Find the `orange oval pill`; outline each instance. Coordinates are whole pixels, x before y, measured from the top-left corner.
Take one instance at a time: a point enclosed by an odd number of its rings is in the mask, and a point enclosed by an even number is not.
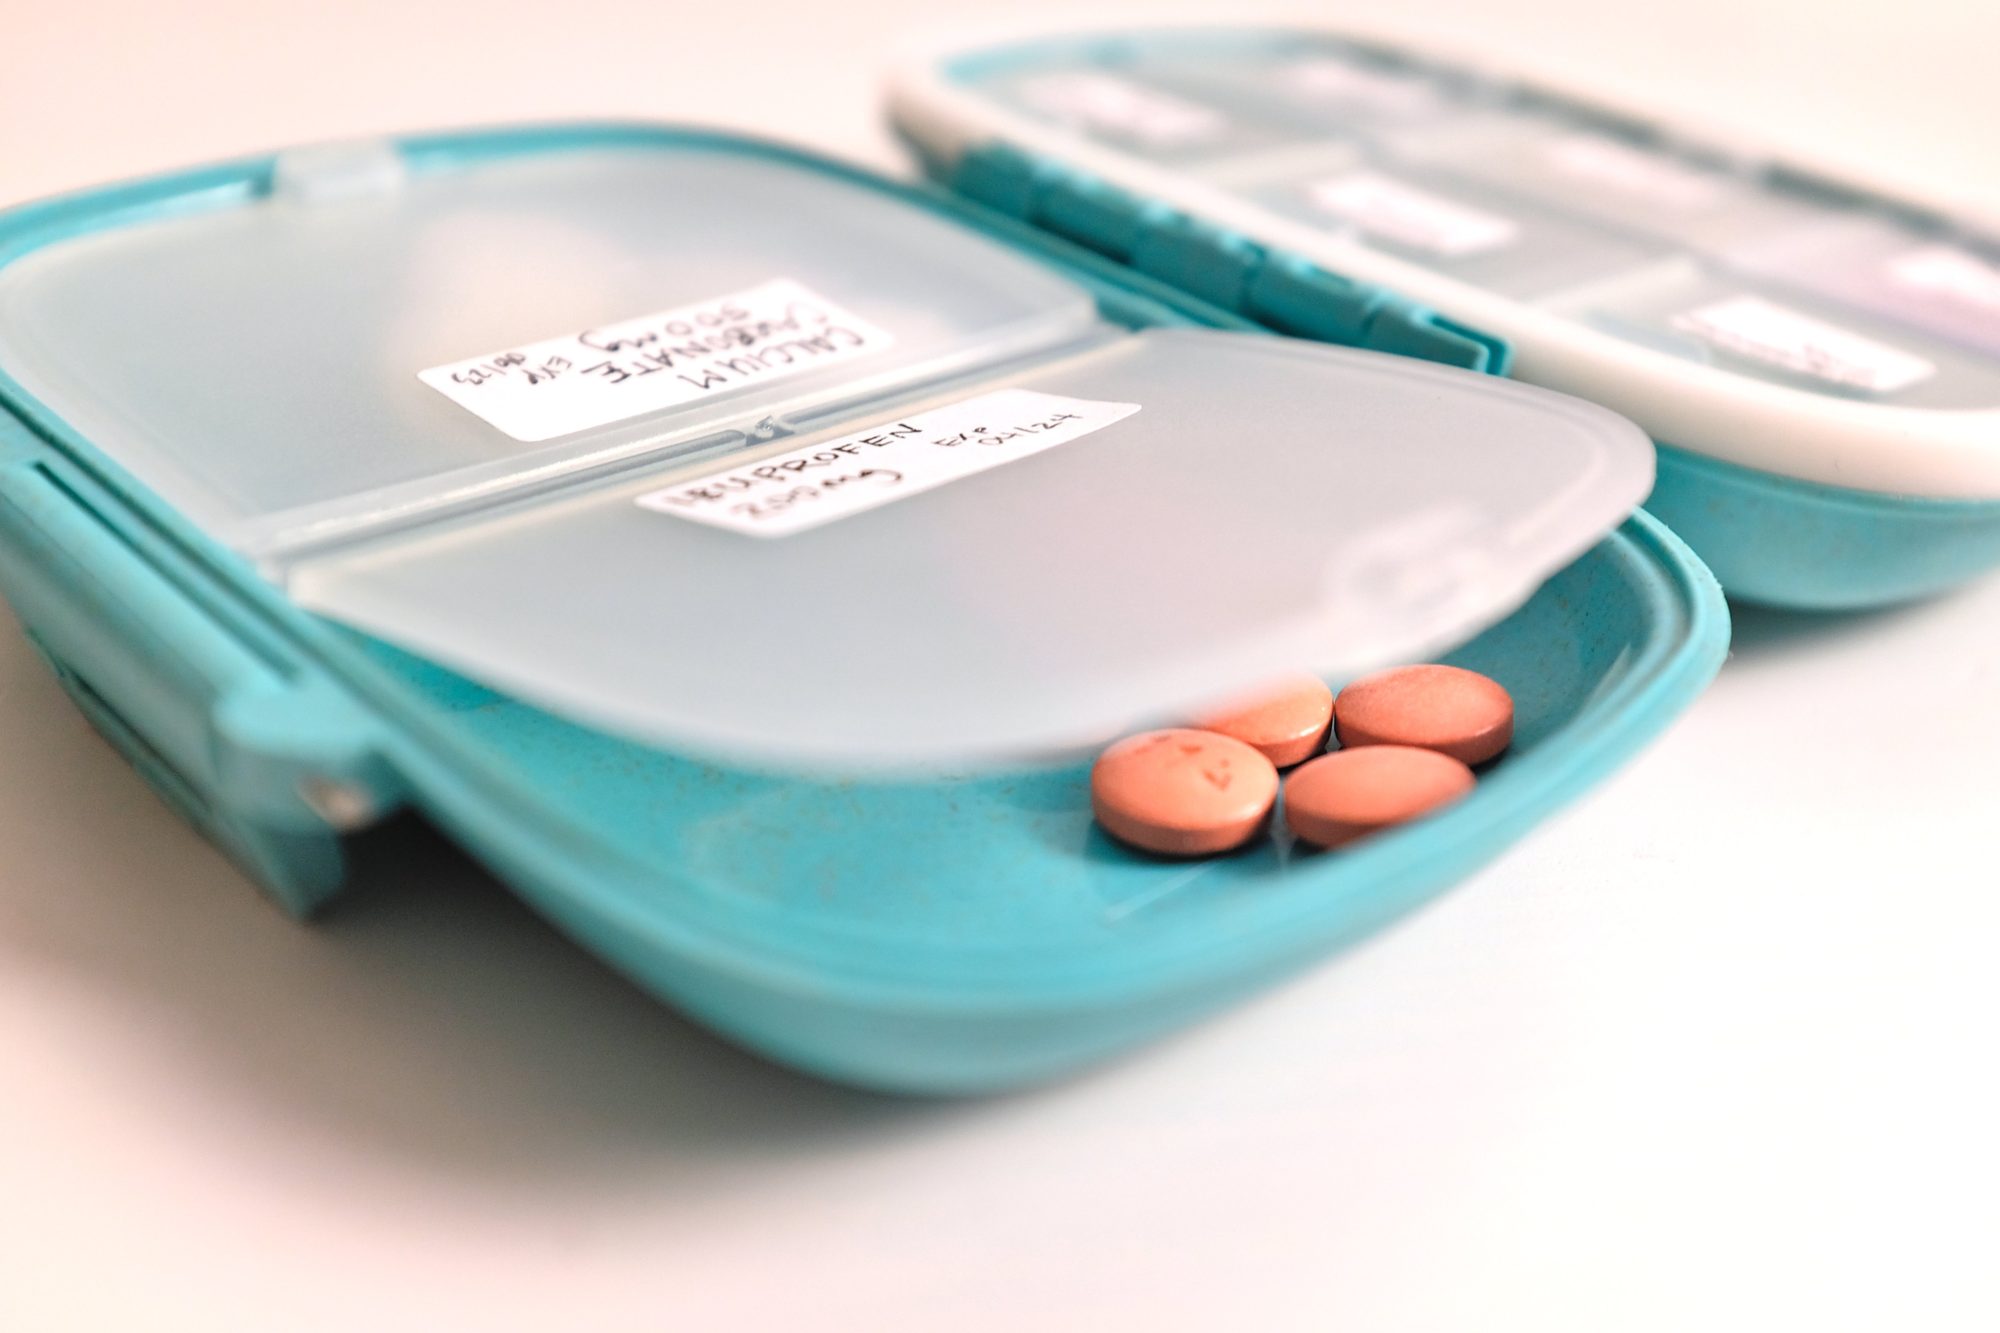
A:
[[[1342,746],[1407,745],[1438,751],[1473,766],[1500,755],[1512,741],[1515,708],[1509,693],[1496,682],[1476,672],[1447,665],[1418,665],[1391,669],[1356,680],[1341,691],[1334,704],[1335,730]]]
[[[1303,674],[1246,699],[1230,710],[1194,723],[1198,728],[1228,736],[1250,745],[1281,769],[1303,762],[1324,748],[1332,719],[1333,693],[1323,681]]]
[[[1285,788],[1285,820],[1298,838],[1322,847],[1337,847],[1374,832],[1419,818],[1468,794],[1477,782],[1468,765],[1439,751],[1399,745],[1373,745],[1337,751],[1308,763],[1293,774]]]
[[[1091,773],[1092,810],[1105,829],[1121,840],[1148,851],[1184,856],[1218,853],[1240,846],[1265,825],[1278,793],[1279,781],[1274,765],[1253,747],[1227,736],[1193,729],[1167,729],[1134,735],[1111,746],[1098,759]]]

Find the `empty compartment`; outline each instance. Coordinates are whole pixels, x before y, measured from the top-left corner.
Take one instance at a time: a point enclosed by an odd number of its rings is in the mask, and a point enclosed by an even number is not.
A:
[[[1032,59],[1012,58],[988,68],[969,67],[962,76],[994,99],[1120,150],[1198,172],[1237,157],[1361,142],[1372,132],[1458,121],[1492,92],[1476,82],[1342,44],[1251,32],[1196,31],[1150,35],[1142,39],[1094,39],[1039,48]]]
[[[216,192],[169,216],[54,244],[0,269],[0,362],[25,388],[192,517],[250,550],[726,427],[833,394],[929,376],[1074,338],[1097,318],[1086,292],[959,223],[825,171],[804,171],[782,156],[716,150],[698,136],[635,136],[593,148],[584,131],[562,151],[405,163],[385,144],[361,188],[315,187],[310,156],[278,167],[279,187]],[[528,415],[482,416],[482,400],[511,395],[537,401]],[[714,355],[662,366],[656,353],[706,339]]]
[[[1378,162],[1347,171],[1301,173],[1241,190],[1278,213],[1378,251],[1425,266],[1471,284],[1526,300],[1647,265],[1667,252],[1664,246],[1572,218],[1517,198],[1433,172],[1403,169]]]
[[[1858,214],[1841,225],[1774,239],[1762,245],[1741,247],[1730,256],[1736,264],[1828,299],[1844,302],[1914,331],[1945,339],[1989,359],[2000,359],[2000,244],[1962,237],[1878,214]]]
[[[1349,135],[1452,122],[1493,94],[1487,86],[1447,72],[1339,43],[1249,34],[1203,34],[1199,40],[1134,43],[1125,63],[1160,86],[1196,95],[1208,102],[1329,135]]]
[[[1683,258],[1625,278],[1551,299],[1546,305],[1608,333],[1695,361],[1791,387],[1860,401],[1929,408],[1982,409],[2000,405],[2000,364],[1955,345],[1806,292]]]
[[[1310,130],[1262,107],[1219,96],[1201,84],[1157,79],[1146,70],[1095,62],[1070,62],[996,77],[984,89],[999,102],[1100,143],[1156,162],[1189,165],[1311,139]]]
[[[1811,227],[1825,219],[1827,208],[1766,183],[1756,166],[1664,144],[1637,130],[1524,106],[1452,130],[1397,136],[1388,146],[1395,156],[1457,178],[1473,180],[1562,214],[1707,253]]]

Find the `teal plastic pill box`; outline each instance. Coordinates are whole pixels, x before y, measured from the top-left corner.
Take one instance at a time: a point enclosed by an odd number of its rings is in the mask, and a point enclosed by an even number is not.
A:
[[[976,1093],[1059,1076],[1195,1020],[1371,931],[1464,877],[1633,754],[1695,698],[1725,655],[1727,613],[1701,562],[1634,505],[1652,480],[1645,436],[1606,411],[1484,374],[1291,341],[987,206],[893,184],[785,147],[664,127],[572,124],[303,149],[50,200],[0,215],[0,584],[77,705],[162,795],[289,911],[304,917],[342,886],[345,836],[399,812],[434,824],[556,925],[652,992],[754,1050],[833,1079],[908,1092]],[[1339,855],[1304,854],[1275,833],[1236,855],[1178,864],[1123,850],[1090,823],[1087,758],[1100,740],[1301,665],[1332,678],[1433,652],[1499,678],[1518,700],[1518,745],[1468,800],[1432,820]],[[1023,402],[1068,434],[1015,458],[991,452],[920,493],[820,495],[811,527],[699,499],[798,457],[920,444],[1021,449]],[[646,379],[654,334],[683,327],[728,335],[683,386]],[[1421,310],[1399,305],[1386,340],[1460,336]]]
[[[1600,91],[1456,53],[1306,29],[1164,27],[1051,35],[926,49],[901,66],[891,93],[895,123],[934,173],[960,191],[1288,333],[1491,368],[1602,403],[1638,421],[1659,443],[1659,481],[1647,507],[1696,547],[1733,596],[1790,607],[1848,610],[1935,593],[2000,564],[2000,225],[1790,160],[1744,139],[1680,126]],[[1409,300],[1435,313],[1413,322]]]

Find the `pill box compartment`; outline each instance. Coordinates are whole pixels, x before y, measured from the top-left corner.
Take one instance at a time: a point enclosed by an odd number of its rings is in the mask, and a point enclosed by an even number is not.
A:
[[[173,586],[231,635],[249,620],[378,723],[383,802],[406,798],[589,946],[726,1031],[801,1066],[876,1085],[964,1091],[1049,1076],[1176,1025],[1443,888],[1665,724],[1715,669],[1724,631],[1713,588],[1681,547],[1643,521],[1614,533],[1650,479],[1644,437],[1598,409],[1482,376],[1194,325],[1216,321],[1060,246],[807,158],[727,139],[663,132],[582,130],[520,136],[457,136],[336,156],[340,169],[251,163],[115,193],[14,220],[0,277],[0,392],[48,439],[4,471],[0,566],[25,621],[65,674],[145,733],[92,597],[68,596],[35,510],[67,497],[93,496],[93,523],[176,533]],[[1349,855],[1314,858],[1274,841],[1200,867],[1154,860],[1113,846],[1089,826],[1082,767],[1090,744],[1301,665],[1338,677],[1470,642],[1461,659],[1502,679],[1522,703],[1521,752],[1458,811]],[[813,371],[540,441],[515,439],[416,375],[417,371],[784,278],[802,283],[894,337],[821,379]],[[1058,446],[788,536],[753,537],[640,506],[638,498],[692,478],[1014,388],[1138,409]],[[473,236],[541,237],[549,262],[517,264],[513,245],[456,247]],[[676,180],[699,185],[715,216],[673,213]],[[133,538],[98,558],[129,561],[150,544]],[[149,751],[197,767],[177,738]]]
[[[1307,171],[1290,170],[1245,189],[1247,196],[1276,215],[1319,228],[1349,244],[1372,248],[1493,292],[1529,301],[1644,269],[1672,252],[1665,246],[1479,183],[1419,165],[1398,164],[1375,154],[1341,170],[1315,164]]]
[[[1800,284],[1750,280],[1724,266],[1676,258],[1653,267],[1546,297],[1546,306],[1614,336],[1753,379],[1856,402],[1939,409],[1981,409],[2000,401],[2000,364],[1945,338],[1921,334],[1905,324],[1862,313]]]
[[[1359,143],[1377,135],[1459,123],[1468,104],[1476,105],[1487,97],[1487,86],[1402,60],[1388,52],[1303,45],[1292,34],[1235,31],[1218,43],[1208,31],[1180,34],[1165,32],[1130,38],[1109,34],[1003,50],[971,57],[958,68],[962,76],[1033,118],[1091,134],[1099,141],[1184,165],[1234,152],[1252,152],[1283,143],[1323,142],[1344,135]],[[1186,123],[1204,126],[1201,146],[1173,146],[1115,123],[1109,111],[1096,121],[1037,90],[1090,87],[1096,78],[1126,90],[1125,104],[1140,109],[1151,96],[1183,109]]]
[[[729,425],[1074,339],[1097,319],[1087,295],[980,238],[915,212],[890,210],[831,176],[802,178],[779,163],[689,147],[670,154],[616,149],[513,155],[466,169],[434,155],[369,144],[296,151],[277,160],[264,187],[224,186],[189,197],[176,214],[36,251],[8,266],[0,283],[0,366],[174,505],[242,551],[277,552],[665,448],[723,428],[714,401]],[[514,440],[418,379],[418,371],[724,298],[785,279],[886,334],[891,344],[857,365],[847,359],[536,442]]]
[[[1171,35],[1131,42],[1112,35],[1085,38],[1054,48],[999,52],[973,61],[967,72],[997,101],[1043,123],[1064,128],[1110,148],[1197,173],[1233,159],[1262,156],[1293,146],[1326,143],[1328,114],[1344,113],[1366,128],[1422,124],[1452,109],[1426,74],[1380,63],[1291,60],[1293,43],[1279,37],[1269,44],[1247,33],[1219,51],[1196,35],[1179,42]]]
[[[947,762],[1066,752],[1213,700],[1298,662],[1335,679],[1457,643],[1517,603],[1634,506],[1649,484],[1648,448],[1631,428],[1579,403],[1428,365],[1213,331],[1152,329],[920,398],[748,451],[746,461],[863,427],[921,420],[937,406],[1012,387],[1086,403],[1139,404],[1137,413],[1088,436],[936,490],[785,537],[759,540],[640,508],[637,498],[717,469],[715,460],[638,467],[598,484],[299,560],[286,575],[297,600],[573,715],[667,744],[777,763]]]
[[[1718,668],[1728,636],[1719,591],[1676,539],[1641,515],[1564,569],[1517,611],[1444,658],[1505,682],[1517,702],[1516,743],[1467,800],[1421,824],[1336,853],[1313,853],[1276,831],[1232,855],[1182,862],[1131,852],[1093,824],[1086,761],[911,781],[831,780],[714,766],[575,725],[368,641],[383,692],[477,783],[426,806],[546,915],[650,988],[754,1049],[824,1076],[877,1088],[955,1094],[1003,1089],[1071,1073],[1177,1029],[1355,941],[1449,888],[1622,763],[1690,702]],[[578,855],[590,865],[587,888],[579,885]]]
[[[2000,240],[1864,214],[1793,236],[1785,246],[1745,244],[1727,257],[1732,266],[1809,294],[1832,305],[1865,312],[1882,326],[1924,339],[1955,344],[1990,377],[2000,365]],[[1994,401],[1990,388],[1981,399]]]

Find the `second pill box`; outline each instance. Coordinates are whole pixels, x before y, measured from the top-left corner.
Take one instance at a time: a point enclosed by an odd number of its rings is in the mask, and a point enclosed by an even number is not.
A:
[[[1792,162],[1749,139],[1625,105],[1599,80],[1540,78],[1508,62],[1313,29],[1167,24],[1134,30],[1030,32],[1013,41],[936,49],[907,61],[894,80],[893,113],[930,168],[963,192],[1294,334],[1495,368],[1606,404],[1644,425],[1660,444],[1660,480],[1647,505],[1706,557],[1733,595],[1820,610],[1868,606],[1926,595],[2000,565],[2000,229],[1964,211],[1926,205],[1854,177]]]

